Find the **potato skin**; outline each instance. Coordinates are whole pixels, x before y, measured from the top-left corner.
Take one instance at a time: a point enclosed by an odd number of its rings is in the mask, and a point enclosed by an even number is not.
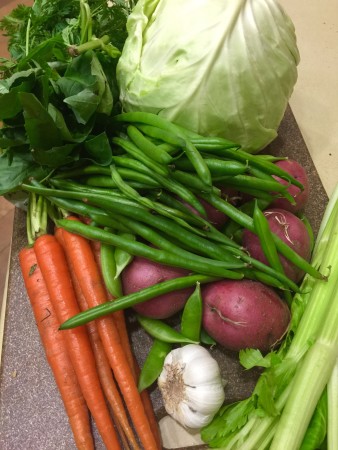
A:
[[[263,212],[269,222],[270,230],[278,236],[298,254],[308,261],[311,255],[311,240],[307,229],[303,222],[297,216],[290,212],[279,208],[269,208]],[[246,229],[242,235],[242,245],[245,247],[252,257],[268,265],[267,259],[264,254],[258,236]],[[279,256],[286,275],[295,282],[299,282],[305,273],[282,255]]]
[[[274,290],[260,282],[248,280],[222,280],[202,286],[203,310],[203,326],[206,332],[225,348],[236,352],[246,348],[255,348],[264,353],[269,351],[279,342],[286,333],[290,320],[290,312],[288,306],[277,294]]]
[[[190,273],[183,269],[163,265],[141,257],[134,257],[132,262],[125,268],[121,275],[122,287],[124,295],[130,294],[160,282],[188,275]],[[140,304],[134,306],[133,309],[140,314],[149,317],[157,319],[164,319],[172,316],[183,308],[188,298],[193,291],[193,288],[187,288],[159,296]]]

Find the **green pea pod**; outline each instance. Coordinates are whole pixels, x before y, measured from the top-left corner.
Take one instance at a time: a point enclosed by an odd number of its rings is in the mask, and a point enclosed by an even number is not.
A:
[[[138,382],[138,387],[139,393],[153,384],[159,376],[162,370],[165,358],[172,349],[172,344],[156,339],[155,338],[142,368],[141,371]]]
[[[113,297],[118,298],[122,296],[122,288],[120,278],[116,277],[117,269],[115,258],[115,247],[101,242],[100,249],[101,266],[102,274],[106,287],[109,292]]]
[[[259,240],[264,254],[271,267],[284,274],[284,270],[279,257],[275,243],[273,239],[271,230],[268,222],[262,211],[261,211],[256,202],[254,207],[253,218],[254,228]]]
[[[182,343],[191,344],[198,344],[198,342],[188,338],[182,334],[171,327],[163,321],[158,319],[154,319],[139,315],[137,315],[137,319],[139,323],[143,328],[146,332],[154,338],[162,341],[168,343],[178,344]]]
[[[202,344],[209,345],[216,345],[216,342],[202,327],[200,335],[200,340]]]
[[[159,149],[155,144],[142,134],[140,130],[132,125],[127,126],[127,133],[129,137],[137,147],[149,157],[157,162],[161,164],[168,164],[172,162],[172,157],[168,153],[163,150]]]
[[[116,248],[115,253],[116,273],[114,279],[118,279],[120,275],[127,265],[132,261],[133,257],[130,253],[120,248]],[[136,240],[136,238],[134,234],[128,233],[117,233],[122,237],[128,239],[132,241]]]
[[[181,333],[186,337],[194,341],[200,341],[200,336],[202,319],[202,315],[203,309],[201,291],[200,287],[200,283],[196,283],[196,287],[194,291],[187,301],[183,310],[181,321]]]

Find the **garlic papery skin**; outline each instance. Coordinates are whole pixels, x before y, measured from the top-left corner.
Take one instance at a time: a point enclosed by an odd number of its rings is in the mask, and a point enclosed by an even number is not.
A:
[[[225,399],[224,388],[219,367],[217,361],[212,357],[207,349],[197,344],[189,344],[182,347],[172,350],[165,359],[163,369],[158,379],[158,385],[163,398],[164,406],[168,414],[183,426],[187,428],[198,429],[208,424],[222,405]]]

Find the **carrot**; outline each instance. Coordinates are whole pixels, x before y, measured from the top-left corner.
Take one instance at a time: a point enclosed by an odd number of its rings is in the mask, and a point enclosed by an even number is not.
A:
[[[125,314],[124,310],[120,310],[113,313],[112,315],[120,337],[122,346],[130,367],[133,373],[134,378],[136,378],[136,374],[134,370],[134,356],[131,347],[125,318]],[[97,266],[98,267],[102,277],[101,265],[100,254],[100,248],[101,244],[97,241],[91,241],[90,244],[92,248]],[[105,287],[108,301],[114,300],[114,298]]]
[[[67,330],[64,334],[71,360],[88,407],[96,423],[98,430],[107,449],[115,450],[121,448],[119,442],[102,390],[97,372],[95,360],[87,332],[86,328],[84,326],[71,330]],[[37,260],[42,272],[47,288],[59,322],[63,322],[74,315],[80,312],[77,302],[66,259],[64,252],[60,244],[54,236],[46,234],[37,238],[34,244]]]
[[[20,267],[39,333],[46,355],[47,360],[51,368],[63,402],[71,427],[76,445],[79,450],[94,450],[94,443],[91,431],[90,419],[88,409],[77,379],[74,369],[67,350],[63,334],[58,331],[60,324],[56,316],[54,308],[52,304],[40,269],[37,263],[36,255],[34,249],[32,247],[22,249],[19,254]]]
[[[145,388],[140,394],[142,402],[152,429],[155,438],[158,446],[158,448],[162,448],[162,440],[159,427],[158,422],[155,415],[154,410],[149,393]],[[134,368],[136,376],[136,383],[138,383],[138,379],[141,371],[137,361],[134,356]]]
[[[117,381],[137,433],[145,449],[150,450],[158,448],[140,397],[133,375],[131,368],[126,358],[114,320],[112,316],[106,316],[96,320],[101,340]],[[68,232],[64,230],[64,238],[66,251],[73,263],[74,271],[78,279],[83,294],[87,300],[89,308],[104,303],[108,300],[96,262],[89,242],[81,236]]]
[[[137,384],[140,371],[137,361],[132,351],[123,309],[112,314],[121,339],[121,343],[132,371],[136,384]],[[159,449],[162,447],[162,442],[158,422],[155,416],[152,403],[149,394],[148,390],[143,390],[140,394],[143,405],[155,437]],[[90,242],[99,271],[101,266],[100,259],[100,249],[101,243],[97,241]],[[114,300],[111,294],[107,290],[108,300]]]
[[[96,322],[93,321],[86,324],[91,344],[93,350],[99,376],[104,393],[111,407],[117,428],[119,429],[120,437],[123,443],[126,450],[128,445],[126,438],[135,450],[139,450],[140,448],[136,440],[132,429],[129,423],[122,399],[115,382],[110,365],[104,350],[98,331]],[[74,272],[73,264],[66,252],[66,256],[78,304],[82,311],[88,309],[88,304],[82,292],[79,284]],[[63,235],[64,230],[58,227],[53,234],[63,247],[65,246]]]

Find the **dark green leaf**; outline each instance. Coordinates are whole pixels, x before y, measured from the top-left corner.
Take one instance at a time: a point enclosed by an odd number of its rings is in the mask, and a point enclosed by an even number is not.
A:
[[[59,147],[54,147],[50,149],[46,150],[36,149],[32,150],[32,154],[34,159],[38,164],[49,167],[54,168],[60,167],[61,165],[65,165],[73,162],[74,158],[70,156],[76,144],[66,144]]]
[[[102,133],[86,141],[85,144],[85,148],[89,159],[100,165],[106,166],[110,164],[112,160],[112,152],[110,144],[106,133]]]
[[[62,145],[62,136],[48,112],[34,94],[28,93],[19,93],[18,95],[24,110],[25,124],[25,128],[32,148],[37,149],[48,149],[54,147],[58,147]]]
[[[35,177],[39,180],[48,174],[47,170],[37,165],[33,160],[31,154],[14,155],[10,164],[6,155],[0,157],[0,195],[3,195],[19,187],[21,183],[31,177]]]
[[[0,120],[4,120],[15,117],[22,109],[22,106],[15,91],[10,91],[9,93],[1,95],[0,98]]]
[[[68,97],[64,100],[71,108],[78,122],[82,124],[86,124],[96,111],[98,106],[100,102],[100,98],[88,88],[86,88],[77,94],[73,96]]]
[[[55,36],[44,41],[38,45],[32,48],[32,50],[22,59],[18,65],[18,70],[25,68],[29,62],[34,61],[35,64],[38,64],[42,67],[46,67],[49,61],[54,60],[53,56],[57,48],[59,52],[63,49],[65,50],[66,47],[61,36]],[[65,56],[63,59],[66,60]]]
[[[3,127],[5,128],[0,129],[0,149],[6,149],[10,147],[19,147],[27,144],[27,148],[28,148],[28,144],[25,131],[23,127],[19,127],[13,128],[7,127],[9,128]]]

